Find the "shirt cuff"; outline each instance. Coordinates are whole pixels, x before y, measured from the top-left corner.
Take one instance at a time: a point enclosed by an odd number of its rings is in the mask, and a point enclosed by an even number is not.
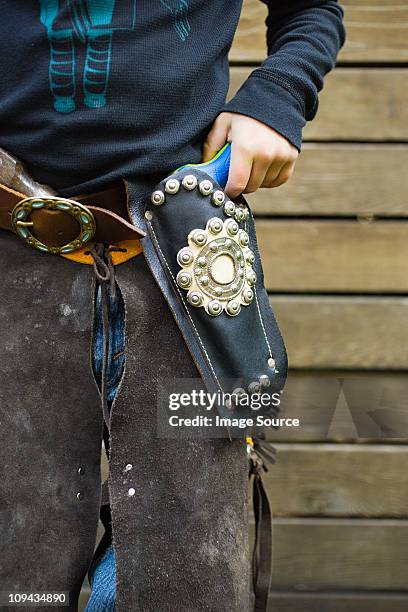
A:
[[[273,80],[251,74],[232,99],[222,108],[221,112],[229,112],[243,114],[258,120],[272,128],[283,136],[300,151],[302,139],[302,129],[306,123],[300,102],[283,86]]]

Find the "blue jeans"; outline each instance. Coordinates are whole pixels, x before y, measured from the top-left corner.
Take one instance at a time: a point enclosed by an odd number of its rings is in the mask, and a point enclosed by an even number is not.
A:
[[[125,312],[123,298],[118,285],[116,283],[116,291],[113,297],[110,296],[109,288],[104,285],[99,285],[96,290],[94,312],[94,326],[92,360],[92,365],[94,373],[99,389],[101,388],[103,341],[102,300],[102,291],[106,291],[108,303],[109,317],[109,348],[107,368],[107,395],[110,408],[117,391],[124,370],[125,362]]]
[[[119,286],[115,283],[116,291],[112,297],[107,285],[98,285],[95,292],[92,364],[95,378],[100,390],[101,386],[103,359],[103,343],[102,291],[106,291],[109,325],[109,347],[106,372],[106,382],[108,406],[110,411],[123,374],[125,363],[125,312],[123,299]],[[111,543],[90,573],[91,595],[86,608],[86,612],[114,612],[116,596],[116,578],[114,549]],[[105,446],[108,454],[109,450],[107,438],[105,435]]]

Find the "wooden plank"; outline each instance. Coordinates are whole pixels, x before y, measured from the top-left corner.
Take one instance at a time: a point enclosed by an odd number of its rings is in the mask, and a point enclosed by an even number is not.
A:
[[[408,48],[406,43],[408,14],[408,7],[405,0],[343,0],[342,5],[345,10],[345,22],[347,33],[346,43],[339,55],[339,62],[406,62],[408,58]],[[232,62],[261,62],[266,55],[265,19],[267,12],[266,6],[257,0],[245,0],[239,26],[230,55]]]
[[[280,443],[275,444],[278,454],[278,461],[264,478],[264,482],[269,493],[275,516],[342,516],[391,517],[408,518],[408,445],[319,444],[291,444]]]
[[[408,8],[405,0],[347,0],[343,0],[342,4],[345,9],[345,21],[347,33],[347,41],[339,56],[339,61],[346,62],[406,62],[408,58],[408,50],[406,42],[407,32]]]
[[[248,62],[259,63],[263,61],[267,54],[266,45],[266,30],[265,21],[267,14],[267,7],[258,0],[244,0],[242,10],[238,27],[230,53],[229,57],[231,62]]]
[[[408,596],[406,593],[396,594],[392,594],[361,592],[353,592],[343,593],[339,592],[313,593],[297,593],[286,591],[281,592],[272,592],[268,612],[338,612],[347,610],[347,612],[405,612],[408,608]]]
[[[274,589],[303,590],[357,589],[366,590],[405,590],[408,582],[408,520],[324,519],[285,519],[279,518],[274,520],[274,571],[272,583]]]
[[[308,123],[303,133],[305,139],[326,141],[330,140],[347,141],[351,140],[374,141],[408,141],[408,106],[406,102],[408,95],[408,69],[400,68],[338,68],[327,76],[324,88],[320,95],[320,105],[316,119]],[[230,97],[234,94],[251,72],[253,68],[231,68],[231,78]]]
[[[404,145],[366,144],[321,144],[305,143],[301,154],[298,159],[295,173],[289,182],[277,189],[263,189],[247,196],[251,206],[256,214],[271,215],[349,215],[408,216],[408,174],[400,169],[408,166],[408,147]]]
[[[408,369],[408,298],[324,296],[286,296],[272,296],[271,302],[286,342],[291,367],[307,369]]]
[[[298,371],[290,370],[282,398],[281,417],[299,420],[299,427],[284,426],[277,430],[267,429],[267,436],[274,444],[288,441],[293,442],[327,442],[331,441],[377,443],[408,444],[408,412],[407,408],[408,388],[408,379],[406,372],[322,371]]]
[[[265,282],[268,290],[306,292],[316,291],[331,292],[353,292],[388,293],[408,291],[408,224],[404,221],[388,221],[360,222],[352,220],[267,220],[259,219],[256,226],[259,244],[265,272]]]

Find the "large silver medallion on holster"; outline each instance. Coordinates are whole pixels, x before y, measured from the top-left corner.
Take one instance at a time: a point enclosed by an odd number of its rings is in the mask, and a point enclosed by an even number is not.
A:
[[[187,298],[190,304],[197,307],[204,307],[208,314],[214,316],[220,315],[223,310],[230,316],[235,316],[239,314],[241,307],[250,304],[254,298],[254,292],[252,288],[256,281],[256,275],[252,267],[254,260],[254,254],[248,247],[249,238],[245,230],[240,229],[236,221],[230,218],[223,221],[216,216],[208,220],[205,229],[193,229],[188,236],[188,245],[178,252],[177,260],[181,268],[177,276],[177,282],[180,287],[188,291]]]

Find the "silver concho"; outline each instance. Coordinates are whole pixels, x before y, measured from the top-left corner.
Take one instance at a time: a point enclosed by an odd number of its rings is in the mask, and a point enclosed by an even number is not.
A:
[[[212,233],[213,234],[218,234],[222,231],[223,227],[223,223],[221,219],[214,217],[208,221],[207,226],[208,231]]]
[[[177,179],[173,178],[170,178],[165,184],[165,192],[173,195],[177,193],[179,191],[180,187],[180,183]]]
[[[232,219],[230,219],[226,221],[226,230],[228,235],[232,237],[234,237],[238,234],[239,228],[239,227],[236,221]]]
[[[250,286],[256,285],[255,284],[257,279],[256,274],[253,270],[249,270],[247,276],[247,281]]]
[[[222,304],[219,301],[215,299],[213,300],[212,300],[207,304],[206,309],[209,315],[216,316],[218,315],[222,312],[223,308]]]
[[[245,304],[249,304],[253,301],[254,297],[254,293],[252,289],[251,288],[247,286],[243,291],[242,294],[242,300],[243,300]]]
[[[185,247],[179,251],[177,256],[177,260],[180,265],[180,266],[184,266],[188,265],[192,263],[194,259],[194,257],[193,253],[189,247]]]
[[[249,237],[246,231],[244,230],[240,230],[238,236],[241,246],[248,246],[249,242]]]
[[[187,300],[192,306],[203,307],[210,316],[217,316],[224,312],[230,316],[238,316],[242,306],[247,306],[254,300],[254,292],[251,286],[256,282],[256,276],[252,268],[253,261],[252,252],[247,247],[242,245],[243,230],[239,230],[238,224],[231,218],[224,220],[218,217],[208,219],[205,229],[193,229],[188,236],[188,244],[178,251],[177,260],[181,268],[177,275],[177,284],[183,289],[188,291]]]
[[[188,272],[181,270],[177,275],[177,282],[179,286],[185,289],[190,287],[190,286],[192,282],[192,275]]]
[[[224,213],[228,216],[234,216],[235,212],[236,214],[236,209],[235,204],[231,201],[229,200],[225,203],[224,208]]]
[[[262,387],[269,387],[271,383],[269,376],[265,374],[262,374],[259,378],[259,382],[261,386]]]
[[[225,309],[227,313],[231,316],[235,316],[238,315],[241,309],[241,305],[239,301],[234,299],[228,302]]]
[[[152,193],[151,197],[151,201],[154,205],[159,206],[165,203],[165,195],[162,191],[158,190],[157,190]]]
[[[213,204],[217,206],[221,206],[224,202],[225,200],[225,196],[224,192],[220,190],[216,190],[212,195],[212,200]]]
[[[197,229],[198,230],[194,230],[191,236],[191,239],[194,244],[198,246],[203,246],[207,241],[207,235],[205,231]]]
[[[235,210],[235,220],[238,222],[240,222],[244,220],[244,208],[241,206],[237,206]]]
[[[183,178],[182,182],[182,186],[187,190],[192,190],[196,187],[198,182],[196,177],[193,175],[187,175]]]
[[[245,253],[246,261],[252,266],[255,260],[255,256],[253,252],[249,249],[247,249]]]
[[[199,183],[199,190],[202,195],[207,196],[211,194],[213,190],[213,185],[211,181],[207,179],[205,179]]]
[[[248,387],[248,391],[250,394],[257,393],[261,390],[261,384],[257,381],[253,381],[255,382],[251,382]]]
[[[187,296],[187,298],[190,304],[197,307],[202,306],[203,302],[203,296],[200,292],[196,291],[190,291]]]

